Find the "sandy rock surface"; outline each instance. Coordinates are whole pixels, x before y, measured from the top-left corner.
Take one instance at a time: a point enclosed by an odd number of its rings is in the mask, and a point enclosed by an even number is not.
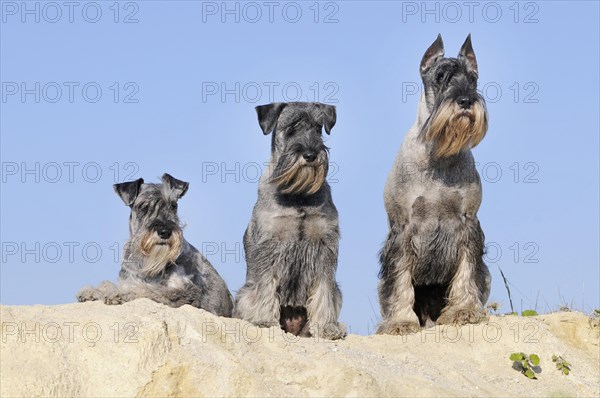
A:
[[[176,397],[243,396],[411,396],[556,396],[600,397],[600,329],[584,314],[565,312],[533,317],[491,317],[488,323],[461,327],[436,327],[411,336],[366,336],[350,335],[342,341],[295,338],[275,328],[261,329],[239,320],[216,317],[204,311],[187,306],[175,309],[146,300],[138,300],[119,306],[109,306],[93,302],[53,306],[0,306],[2,337],[0,348],[0,393],[1,397],[24,396],[48,396],[121,397],[144,396]],[[541,361],[538,380],[530,380],[512,368],[509,354],[520,352],[539,354]],[[572,364],[571,375],[563,376],[551,361],[552,355],[561,355]]]

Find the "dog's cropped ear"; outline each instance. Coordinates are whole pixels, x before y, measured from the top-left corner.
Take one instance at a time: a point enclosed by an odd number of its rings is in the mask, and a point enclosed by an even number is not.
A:
[[[323,113],[323,126],[327,134],[330,134],[331,130],[336,124],[336,110],[335,106],[323,104],[319,104],[320,107]]]
[[[467,63],[474,72],[478,75],[478,68],[476,59],[471,40],[471,34],[469,34],[466,39],[460,50],[458,57],[459,59],[462,58],[466,59]]]
[[[272,132],[275,128],[280,114],[285,107],[286,107],[287,103],[272,103],[267,105],[258,106],[255,108],[256,110],[260,126],[265,136],[266,135]]]
[[[426,51],[422,59],[420,66],[420,72],[423,76],[436,61],[444,56],[444,47],[441,34],[438,34],[437,38],[432,44]]]
[[[141,186],[145,181],[141,178],[134,181],[115,184],[113,186],[114,190],[127,206],[131,206],[134,202],[138,195],[140,191]]]
[[[161,178],[164,184],[168,186],[172,191],[174,191],[178,199],[185,195],[189,187],[189,183],[177,179],[173,177],[166,172]]]

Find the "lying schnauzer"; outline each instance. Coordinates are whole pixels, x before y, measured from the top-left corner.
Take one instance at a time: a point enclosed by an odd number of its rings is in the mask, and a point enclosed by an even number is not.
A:
[[[322,141],[322,127],[328,135],[336,122],[335,107],[318,103],[299,103],[277,103],[256,107],[260,125],[265,136],[273,131],[271,165],[263,174],[259,183],[258,196],[249,225],[244,236],[244,245],[247,263],[246,283],[237,294],[234,315],[261,326],[280,325],[285,330],[296,335],[337,339],[345,336],[345,328],[338,320],[342,299],[340,290],[335,279],[337,264],[339,235],[338,214],[331,197],[330,187],[326,180],[328,169],[328,150]]]
[[[177,211],[177,202],[187,191],[189,184],[174,178],[168,174],[163,174],[161,184],[144,184],[143,179],[114,185],[115,191],[131,209],[129,225],[130,237],[124,248],[124,257],[118,283],[114,284],[108,281],[103,282],[98,288],[86,287],[77,294],[78,302],[100,300],[108,304],[119,304],[139,298],[147,298],[174,307],[178,307],[187,304],[203,309],[220,316],[231,316],[233,304],[231,296],[224,281],[203,255],[183,238]]]
[[[381,268],[380,272],[379,297],[383,320],[377,333],[402,334],[417,332],[421,326],[429,326],[436,322],[440,324],[462,324],[479,322],[483,316],[482,308],[489,296],[491,277],[482,257],[484,253],[484,235],[477,217],[482,195],[481,184],[471,151],[483,138],[487,130],[487,114],[484,100],[477,92],[478,67],[469,34],[457,58],[445,58],[441,34],[426,52],[421,62],[420,71],[424,86],[415,123],[406,135],[386,184],[384,197],[390,230],[380,256]]]

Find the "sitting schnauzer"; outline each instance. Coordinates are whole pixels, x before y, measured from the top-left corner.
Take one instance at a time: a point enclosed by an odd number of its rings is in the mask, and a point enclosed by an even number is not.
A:
[[[326,180],[328,169],[328,149],[322,141],[322,127],[328,135],[336,122],[335,107],[318,103],[274,103],[256,108],[260,125],[265,136],[273,131],[271,165],[263,174],[259,183],[258,196],[250,222],[244,235],[244,245],[247,263],[246,283],[237,294],[234,316],[261,326],[279,325],[287,332],[302,336],[317,336],[330,339],[345,337],[345,326],[337,321],[343,300],[335,278],[337,264],[339,235],[338,214],[331,197],[330,187]]]
[[[440,324],[462,324],[479,322],[483,316],[482,308],[489,296],[491,277],[482,257],[484,253],[484,235],[476,215],[482,198],[481,184],[471,151],[483,138],[487,129],[487,115],[484,100],[477,92],[478,67],[469,34],[457,58],[445,58],[441,34],[426,52],[421,62],[420,71],[424,86],[415,123],[406,135],[385,186],[384,200],[389,222],[389,234],[380,255],[381,268],[380,272],[379,297],[383,319],[377,333],[404,334],[418,331],[421,326],[431,326],[436,322]]]
[[[119,304],[139,298],[147,298],[174,307],[178,307],[187,304],[203,309],[220,316],[231,316],[233,304],[231,296],[224,281],[203,255],[183,238],[177,211],[177,202],[188,190],[189,184],[174,178],[168,174],[163,174],[161,184],[144,184],[143,179],[114,185],[115,191],[131,209],[129,225],[130,237],[124,248],[124,257],[117,285],[105,280],[98,288],[86,287],[77,294],[79,302],[101,300],[108,304]]]

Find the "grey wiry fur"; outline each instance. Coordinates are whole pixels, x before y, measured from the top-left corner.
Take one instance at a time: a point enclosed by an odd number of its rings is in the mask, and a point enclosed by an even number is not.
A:
[[[100,300],[108,304],[119,304],[139,298],[147,298],[170,306],[177,307],[187,304],[204,309],[220,316],[231,316],[233,305],[231,296],[224,281],[204,256],[183,238],[177,211],[177,202],[187,191],[189,184],[174,178],[168,174],[162,176],[162,184],[144,184],[143,179],[114,185],[115,191],[131,209],[129,226],[130,237],[124,248],[124,255],[118,283],[105,281],[97,288],[89,287],[83,288],[77,295],[79,302]]]
[[[276,103],[256,108],[261,128],[266,135],[273,131],[271,165],[263,174],[259,183],[258,196],[250,222],[244,236],[244,245],[247,263],[246,283],[237,294],[234,316],[265,326],[281,325],[284,330],[302,336],[315,335],[333,340],[345,336],[345,328],[338,320],[342,299],[340,290],[335,279],[337,265],[339,232],[337,211],[332,201],[329,183],[325,180],[328,164],[328,152],[322,141],[322,127],[329,134],[336,121],[335,107],[317,103]]]
[[[420,326],[428,326],[435,322],[457,324],[478,322],[482,317],[482,308],[489,295],[491,277],[482,257],[484,253],[484,235],[477,217],[482,195],[481,184],[470,149],[482,139],[488,126],[484,100],[476,91],[478,71],[470,37],[466,40],[457,58],[444,58],[443,40],[439,37],[426,52],[421,63],[421,74],[425,89],[420,101],[416,122],[406,135],[386,184],[384,196],[390,231],[381,253],[379,296],[383,320],[377,333],[402,334],[418,331]]]

